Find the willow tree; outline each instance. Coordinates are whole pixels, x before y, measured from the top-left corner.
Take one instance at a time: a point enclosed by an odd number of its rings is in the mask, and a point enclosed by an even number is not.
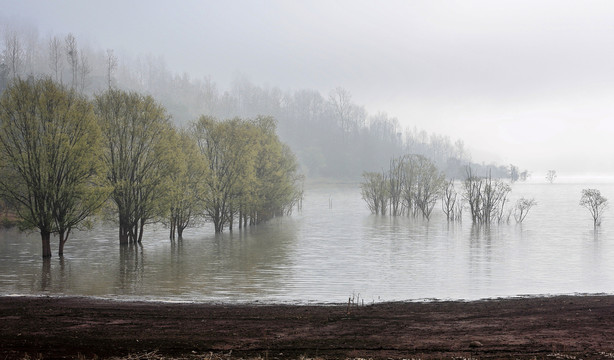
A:
[[[254,179],[251,184],[253,191],[249,201],[244,202],[249,208],[247,212],[243,214],[243,221],[245,225],[249,214],[251,223],[255,224],[289,212],[297,200],[297,184],[302,178],[298,173],[298,167],[296,159],[288,146],[281,142],[276,133],[276,121],[271,117],[258,117],[252,123],[253,128],[254,144],[256,149],[254,167]]]
[[[420,210],[424,218],[429,219],[435,204],[439,198],[443,187],[445,183],[445,176],[430,160],[423,156],[419,155],[412,156],[412,166],[416,168],[416,175],[417,173],[415,196],[414,196],[416,205]]]
[[[240,197],[246,191],[246,187],[254,178],[253,169],[254,171],[255,147],[253,134],[244,121],[237,119],[218,121],[213,117],[203,116],[193,125],[193,133],[196,139],[200,152],[207,159],[209,175],[200,198],[203,203],[203,207],[206,218],[214,223],[215,233],[220,233],[226,225],[230,223],[240,208]]]
[[[169,187],[167,200],[169,209],[168,220],[170,231],[170,238],[174,239],[175,237],[182,238],[184,229],[189,226],[202,211],[202,201],[198,198],[205,190],[205,185],[207,181],[208,169],[206,159],[199,151],[193,136],[186,131],[179,131],[172,142],[175,144],[173,161],[176,167],[175,171],[170,172],[168,180]]]
[[[194,125],[192,130],[200,151],[208,166],[207,174],[200,197],[206,218],[213,222],[216,234],[220,232],[227,226],[232,231],[234,220],[239,219],[239,227],[258,223],[289,212],[300,196],[298,184],[302,179],[297,170],[297,162],[289,148],[277,138],[275,120],[270,117],[259,117],[253,120],[237,118],[218,122],[215,118],[203,116]]]
[[[85,98],[47,79],[27,81],[18,79],[3,93],[0,104],[0,194],[15,206],[24,228],[36,228],[40,231],[42,242],[42,255],[45,259],[51,256],[50,238],[53,233],[59,234],[59,256],[63,255],[63,248],[72,229],[82,223],[84,219],[101,206],[106,197],[105,188],[98,186],[101,172],[100,153],[100,131],[91,106]]]
[[[94,104],[101,126],[104,139],[104,161],[108,169],[107,180],[112,188],[110,197],[117,207],[120,244],[142,242],[144,226],[152,220],[162,216],[167,193],[167,175],[173,171],[172,153],[170,147],[172,133],[168,115],[163,107],[155,102],[152,97],[118,90],[108,90],[95,98]]]
[[[386,215],[386,211],[390,197],[389,194],[389,183],[387,178],[387,174],[383,173],[369,172],[364,172],[363,175],[364,180],[361,184],[361,195],[364,201],[366,202],[369,209],[373,214],[378,214]]]

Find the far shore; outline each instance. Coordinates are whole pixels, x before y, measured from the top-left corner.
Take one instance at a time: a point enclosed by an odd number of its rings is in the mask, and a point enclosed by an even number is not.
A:
[[[267,359],[409,359],[471,358],[476,359],[595,359],[614,358],[614,295],[583,295],[570,296],[534,297],[469,301],[399,302],[359,306],[355,304],[309,305],[175,303],[104,300],[86,297],[38,297],[0,296],[0,359],[52,358],[112,358]]]

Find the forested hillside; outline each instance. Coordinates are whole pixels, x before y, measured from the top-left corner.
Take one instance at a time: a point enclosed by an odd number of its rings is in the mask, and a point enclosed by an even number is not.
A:
[[[120,58],[110,49],[95,49],[79,45],[79,40],[71,34],[41,37],[34,29],[3,29],[0,65],[0,91],[4,90],[13,78],[37,77],[43,74],[86,95],[91,96],[109,88],[114,88],[151,95],[165,107],[175,123],[182,126],[194,121],[202,115],[225,119],[237,117],[252,118],[261,115],[274,117],[277,121],[280,139],[289,145],[297,156],[304,174],[310,178],[319,177],[357,180],[364,171],[378,171],[387,166],[390,158],[404,154],[417,154],[430,158],[449,178],[460,178],[464,176],[466,165],[470,164],[470,156],[462,140],[453,140],[448,137],[415,129],[402,129],[397,119],[384,113],[370,114],[364,107],[354,102],[349,91],[341,87],[333,89],[327,94],[308,89],[286,90],[275,87],[256,85],[240,75],[227,88],[223,88],[210,78],[196,79],[186,74],[178,74],[167,68],[162,57],[142,56],[135,59]],[[494,177],[508,176],[508,167],[472,164],[477,173],[486,173],[488,168]]]

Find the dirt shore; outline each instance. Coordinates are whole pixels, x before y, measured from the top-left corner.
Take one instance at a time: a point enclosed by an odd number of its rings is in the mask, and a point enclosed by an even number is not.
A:
[[[0,297],[0,359],[47,358],[98,358],[121,357],[146,358],[154,352],[156,357],[195,358],[251,358],[274,359],[322,358],[327,359],[364,358],[395,359],[407,358],[552,359],[591,359],[614,358],[614,296],[556,296],[558,297],[506,299],[468,302],[387,303],[364,306],[339,306],[178,304],[115,301],[86,298],[24,297]]]

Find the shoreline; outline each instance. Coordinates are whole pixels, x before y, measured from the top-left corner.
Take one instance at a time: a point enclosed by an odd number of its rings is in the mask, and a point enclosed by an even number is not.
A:
[[[306,358],[341,359],[367,358],[390,359],[412,358],[429,359],[442,358],[519,359],[580,357],[584,359],[614,358],[614,295],[598,294],[492,299],[468,301],[398,302],[367,304],[363,306],[343,304],[317,304],[301,305],[260,303],[242,304],[214,303],[179,303],[99,299],[90,297],[0,296],[0,359],[21,359],[41,355],[45,358],[113,358],[155,353],[158,358],[214,358],[218,356],[228,359],[251,358],[291,359]]]
[[[25,293],[12,293],[10,294],[0,294],[0,298],[24,298],[77,299],[126,303],[138,303],[168,305],[183,305],[224,306],[294,306],[298,307],[305,306],[347,306],[349,301],[335,302],[329,302],[317,300],[309,300],[305,301],[299,300],[236,300],[206,299],[188,300],[177,298],[145,298],[137,296],[81,295],[46,293],[31,294]],[[363,307],[387,304],[420,304],[443,303],[465,303],[516,300],[546,299],[564,297],[574,298],[579,297],[614,297],[614,293],[599,292],[587,293],[576,293],[540,294],[524,294],[470,299],[450,298],[421,298],[401,300],[394,300],[364,301],[360,297],[360,304],[356,303],[356,299],[348,298],[353,306]]]

